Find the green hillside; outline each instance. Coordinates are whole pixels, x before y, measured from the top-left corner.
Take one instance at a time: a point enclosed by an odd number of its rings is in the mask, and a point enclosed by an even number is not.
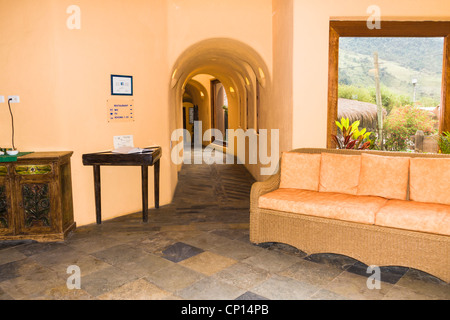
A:
[[[413,92],[412,79],[417,79],[416,94],[416,101],[427,101],[427,104],[438,104],[440,100],[442,76],[443,46],[443,38],[376,38],[342,37],[340,41],[339,78],[339,84],[370,88],[375,86],[373,69],[374,65],[373,54],[376,50],[379,56],[380,70],[380,78],[382,86],[394,93],[407,96],[412,100]]]

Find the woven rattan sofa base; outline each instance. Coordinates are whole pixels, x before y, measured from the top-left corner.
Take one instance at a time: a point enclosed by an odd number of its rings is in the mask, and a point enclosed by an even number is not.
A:
[[[256,244],[268,242],[277,242],[290,245],[308,254],[321,253],[330,253],[346,255],[370,266],[402,266],[420,270],[435,276],[448,283],[450,282],[450,240],[449,236],[350,222],[274,210],[263,209],[258,207],[258,200],[260,196],[277,189],[280,181],[280,174],[279,172],[264,182],[257,182],[252,187],[251,195],[250,230],[250,241]],[[312,149],[299,149],[298,151],[309,151]],[[313,149],[314,153],[321,150]],[[320,151],[327,152],[328,148]]]

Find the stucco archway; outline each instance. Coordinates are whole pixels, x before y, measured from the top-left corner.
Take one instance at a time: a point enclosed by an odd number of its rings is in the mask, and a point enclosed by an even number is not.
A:
[[[171,121],[170,125],[173,130],[182,128],[182,101],[187,85],[191,86],[193,81],[202,82],[196,79],[202,75],[208,75],[212,78],[217,79],[222,83],[229,99],[229,129],[253,129],[258,130],[264,122],[264,110],[270,103],[270,91],[271,87],[270,72],[265,62],[256,50],[246,44],[236,40],[227,38],[215,38],[201,41],[187,48],[179,57],[174,64],[171,71],[169,103],[170,103]],[[205,96],[209,94],[206,83],[201,83],[205,91]],[[203,131],[210,128],[210,123],[204,123]],[[234,149],[226,151],[234,153]]]

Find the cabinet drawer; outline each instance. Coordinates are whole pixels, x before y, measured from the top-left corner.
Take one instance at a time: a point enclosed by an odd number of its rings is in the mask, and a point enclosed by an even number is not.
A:
[[[17,175],[25,176],[36,175],[44,175],[51,174],[53,170],[52,165],[18,165],[20,166],[15,166],[15,170],[14,170]]]

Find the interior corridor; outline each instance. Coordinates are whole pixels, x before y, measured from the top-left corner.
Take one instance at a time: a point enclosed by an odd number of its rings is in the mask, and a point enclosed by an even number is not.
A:
[[[179,175],[179,182],[173,203],[156,210],[151,210],[149,224],[142,224],[140,212],[105,222],[101,225],[92,225],[80,227],[63,243],[2,242],[0,250],[0,299],[139,299],[226,300],[243,299],[247,300],[356,299],[450,299],[450,286],[439,280],[420,271],[398,267],[382,267],[381,289],[370,290],[367,286],[367,267],[355,260],[344,256],[329,254],[308,255],[294,248],[284,245],[271,243],[256,246],[249,242],[249,194],[253,179],[243,165],[183,165]],[[79,266],[81,273],[81,289],[69,290],[66,284],[68,278],[67,269],[71,265]],[[196,150],[193,156],[201,157],[201,150]]]

